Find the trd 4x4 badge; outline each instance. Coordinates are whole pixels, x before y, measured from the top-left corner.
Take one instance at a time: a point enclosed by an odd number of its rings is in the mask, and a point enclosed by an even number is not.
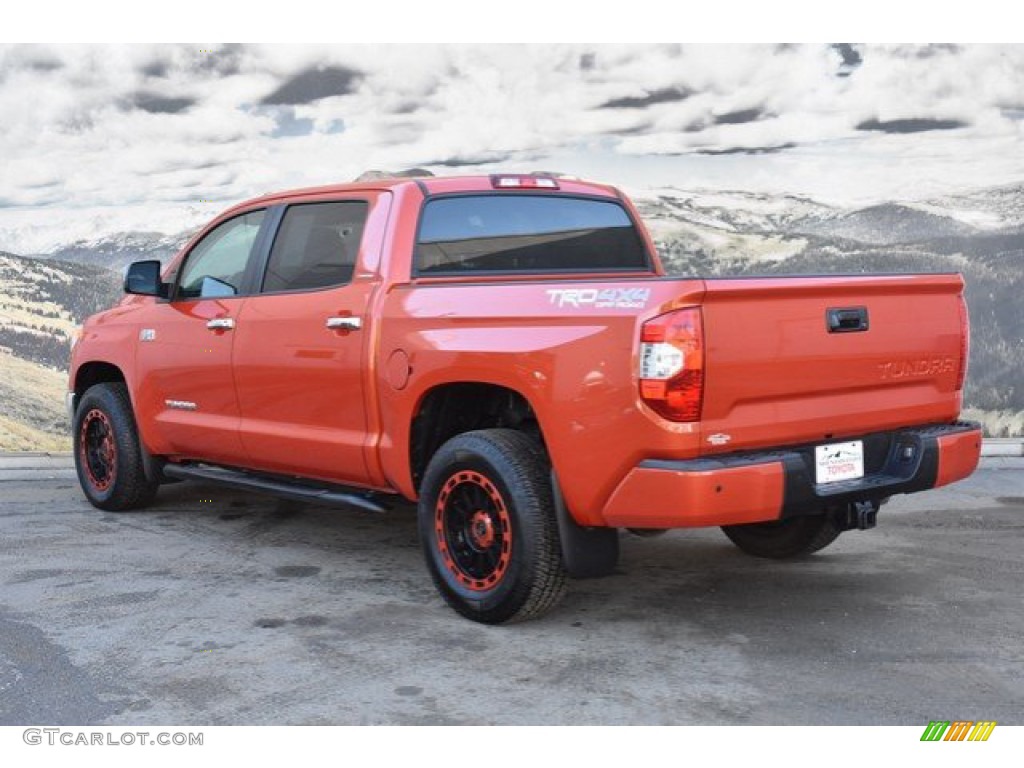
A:
[[[552,304],[559,307],[627,308],[640,309],[645,307],[650,297],[650,289],[643,288],[609,289],[550,289],[546,291]]]

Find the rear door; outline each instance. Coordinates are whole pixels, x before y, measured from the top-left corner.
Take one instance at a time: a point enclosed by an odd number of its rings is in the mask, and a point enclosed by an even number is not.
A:
[[[366,192],[289,205],[284,209],[266,261],[259,292],[243,306],[236,328],[233,365],[241,413],[241,436],[252,467],[271,472],[312,477],[351,484],[368,484],[368,472],[365,451],[370,440],[366,380],[368,350],[373,330],[366,309],[379,282],[377,274],[365,266],[378,263],[390,196],[387,192]]]
[[[959,376],[963,350],[962,279],[957,275],[897,275],[891,276],[707,280],[703,307],[706,354],[702,426],[704,453],[830,440],[877,431],[955,420],[960,408]]]

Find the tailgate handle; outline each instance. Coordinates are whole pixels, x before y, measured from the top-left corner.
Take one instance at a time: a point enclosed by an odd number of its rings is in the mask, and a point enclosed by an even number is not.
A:
[[[867,307],[853,307],[851,308],[829,308],[826,312],[826,320],[829,333],[838,333],[859,332],[869,330]]]

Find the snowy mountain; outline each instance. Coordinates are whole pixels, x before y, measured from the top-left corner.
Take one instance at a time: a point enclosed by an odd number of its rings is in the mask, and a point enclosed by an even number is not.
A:
[[[802,218],[792,222],[790,227],[793,231],[833,239],[848,240],[875,245],[892,245],[906,243],[920,242],[943,237],[968,236],[976,232],[975,228],[935,209],[931,212],[907,205],[891,203],[884,203],[829,217]]]
[[[1024,183],[990,188],[961,195],[944,197],[914,204],[923,210],[948,216],[981,229],[989,230],[1024,226]]]
[[[709,226],[731,232],[752,233],[774,233],[791,228],[792,222],[798,220],[812,221],[836,216],[840,211],[829,205],[800,196],[773,196],[737,191],[687,190],[671,187],[652,190],[630,191],[651,231],[665,227],[669,228],[683,222]]]
[[[188,240],[192,233],[188,232],[167,235],[157,232],[128,232],[115,234],[92,240],[80,240],[69,243],[41,256],[49,259],[87,264],[120,272],[131,262],[148,259],[156,259],[164,262],[171,258]]]

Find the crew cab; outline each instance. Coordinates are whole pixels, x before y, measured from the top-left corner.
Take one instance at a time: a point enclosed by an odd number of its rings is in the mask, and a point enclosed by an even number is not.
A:
[[[740,549],[755,556],[792,559],[822,549],[845,530],[872,528],[881,504],[894,494],[922,491],[966,478],[977,465],[981,442],[979,425],[958,421],[968,357],[968,317],[959,274],[740,278],[668,277],[632,203],[612,186],[547,176],[510,174],[459,178],[388,179],[291,191],[250,200],[222,213],[187,243],[165,268],[155,261],[136,262],[126,272],[124,301],[86,321],[72,352],[68,395],[78,473],[87,500],[103,510],[128,510],[150,503],[162,482],[191,478],[322,503],[386,509],[397,496],[416,502],[427,568],[447,604],[474,621],[498,623],[540,615],[558,602],[569,579],[606,575],[618,562],[620,529],[647,532],[718,525]]]

